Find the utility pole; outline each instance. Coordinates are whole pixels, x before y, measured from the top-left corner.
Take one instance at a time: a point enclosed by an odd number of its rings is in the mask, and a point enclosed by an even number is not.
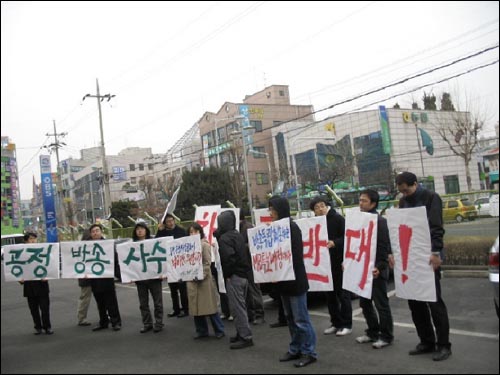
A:
[[[110,177],[108,172],[106,160],[104,139],[103,130],[101,103],[106,98],[108,102],[116,95],[105,94],[107,95],[100,95],[98,80],[96,78],[96,95],[86,94],[83,98],[84,101],[87,97],[92,98],[97,98],[98,109],[99,115],[100,131],[101,139],[101,154],[103,173],[104,197],[103,210],[104,208],[104,216],[109,219],[111,215],[111,199],[110,194],[109,181]]]
[[[49,148],[52,150],[55,150],[57,163],[57,195],[61,206],[62,220],[63,227],[67,227],[67,218],[65,206],[64,201],[64,195],[63,193],[60,167],[60,163],[58,149],[63,145],[67,145],[64,143],[59,141],[57,137],[59,136],[63,137],[67,135],[67,133],[57,133],[55,120],[53,120],[54,134],[47,133],[46,136],[54,136],[54,143],[44,147]]]

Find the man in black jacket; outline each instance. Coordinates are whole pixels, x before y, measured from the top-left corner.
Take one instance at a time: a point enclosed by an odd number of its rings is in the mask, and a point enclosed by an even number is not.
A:
[[[291,340],[288,351],[279,361],[284,362],[299,359],[294,365],[296,367],[304,367],[318,360],[316,351],[315,353],[316,341],[316,335],[310,319],[307,307],[307,293],[309,286],[303,258],[303,244],[301,231],[297,224],[290,218],[290,207],[287,199],[279,197],[274,197],[269,200],[269,207],[271,218],[275,221],[286,218],[290,219],[290,229],[291,245],[293,268],[296,280],[282,281],[276,283],[277,289],[281,296],[286,315],[291,336]]]
[[[169,287],[171,292],[171,296],[173,311],[167,314],[168,317],[172,317],[177,316],[178,318],[187,317],[189,314],[188,306],[187,287],[185,281],[181,281],[177,282],[168,282]],[[166,214],[164,221],[158,227],[158,231],[155,238],[171,236],[175,239],[185,237],[187,236],[186,230],[176,224],[174,216],[170,214]],[[179,302],[179,296],[180,298],[180,305]]]
[[[50,307],[49,292],[49,286],[48,282],[45,278],[44,280],[32,280],[19,282],[23,285],[23,294],[27,299],[31,314],[33,319],[35,331],[34,334],[38,335],[42,333],[42,328],[45,330],[46,334],[50,335],[54,333],[51,327],[49,305]],[[37,243],[37,234],[35,233],[27,232],[24,236],[24,241],[26,244]]]
[[[377,240],[376,249],[375,266],[372,271],[373,276],[372,295],[371,299],[360,297],[360,306],[368,326],[365,335],[356,338],[357,343],[364,343],[373,342],[372,347],[376,349],[382,348],[391,344],[393,340],[393,322],[392,315],[387,294],[387,286],[389,275],[388,255],[391,253],[390,240],[387,220],[378,214],[377,209],[379,201],[379,193],[374,190],[368,189],[360,192],[359,205],[361,212],[371,213],[377,216]],[[374,303],[378,314],[378,318],[373,305]]]
[[[248,319],[246,301],[248,290],[248,275],[252,270],[250,262],[247,255],[246,245],[243,237],[236,229],[236,218],[233,211],[223,211],[217,218],[218,229],[214,233],[219,245],[219,251],[224,280],[225,280],[231,313],[234,318],[235,325],[237,332],[236,336],[230,339],[231,344],[230,349],[238,349],[253,346],[252,332],[250,328]]]
[[[428,190],[418,184],[416,175],[410,172],[402,172],[396,176],[396,184],[399,191],[403,196],[399,202],[399,208],[407,208],[425,206],[428,220],[431,238],[431,253],[429,261],[434,270],[437,302],[431,302],[409,300],[408,303],[420,342],[409,354],[414,355],[433,352],[433,361],[439,361],[447,359],[451,354],[451,344],[449,340],[449,320],[446,306],[441,296],[440,280],[441,276],[440,268],[443,246],[444,231],[442,213],[442,200],[438,194]]]
[[[345,219],[339,214],[335,210],[324,197],[315,197],[310,203],[310,209],[314,212],[316,216],[326,216],[328,237],[328,241],[327,246],[329,250],[334,290],[327,293],[327,301],[331,324],[332,325],[324,330],[324,335],[335,334],[338,336],[344,336],[352,333],[352,314],[351,295],[349,291],[343,289],[343,271],[342,266],[344,255],[344,247]]]

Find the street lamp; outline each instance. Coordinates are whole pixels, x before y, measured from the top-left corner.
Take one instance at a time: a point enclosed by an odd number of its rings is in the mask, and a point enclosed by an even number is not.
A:
[[[216,166],[220,168],[219,144],[218,126],[217,128],[217,126],[218,122],[228,120],[237,120],[245,118],[243,115],[237,115],[237,116],[222,118],[214,118],[214,133],[216,149]]]
[[[264,155],[266,158],[269,174],[269,177],[271,189],[271,193],[275,192],[274,191],[272,177],[270,162],[269,155],[268,153],[264,152],[257,151],[252,148],[249,148],[248,151],[249,152],[253,154],[260,155]]]
[[[251,217],[252,223],[255,223],[252,198],[250,187],[249,173],[248,169],[247,150],[247,146],[245,142],[245,138],[249,135],[251,131],[255,129],[253,126],[248,126],[243,128],[242,127],[242,131],[236,131],[231,133],[232,136],[236,136],[241,134],[242,138],[243,151],[244,167],[244,171],[246,182],[248,201]],[[240,115],[239,119],[243,119],[245,117]]]
[[[298,186],[298,181],[296,167],[296,160],[295,143],[299,140],[331,140],[335,141],[337,139],[334,137],[294,137],[291,142],[292,150],[294,151],[293,156],[293,168],[294,178],[296,189],[297,203],[298,215],[300,216],[301,209],[300,200],[300,194]]]

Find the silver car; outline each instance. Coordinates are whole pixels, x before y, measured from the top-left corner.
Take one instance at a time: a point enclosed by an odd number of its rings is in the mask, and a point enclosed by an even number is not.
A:
[[[494,300],[497,316],[499,316],[499,237],[497,237],[493,245],[490,250],[489,257],[489,279],[492,283],[493,288]]]

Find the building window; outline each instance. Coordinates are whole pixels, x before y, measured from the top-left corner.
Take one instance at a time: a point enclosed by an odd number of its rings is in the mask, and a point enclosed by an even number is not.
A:
[[[459,182],[458,175],[451,175],[449,176],[444,176],[445,194],[456,194],[460,192]]]
[[[135,177],[131,177],[130,180],[131,184],[136,184],[137,180],[137,178]]]
[[[279,90],[279,96],[285,96],[285,94],[284,90]]]
[[[266,158],[265,151],[265,147],[253,147],[253,150],[257,152],[256,153],[252,153],[254,158]]]
[[[256,173],[256,177],[257,185],[259,185],[268,184],[269,182],[268,174],[266,173]]]
[[[135,171],[135,164],[130,164],[129,167],[130,172],[131,171]]]
[[[148,163],[148,170],[152,171],[153,169],[153,164],[152,163]]]
[[[255,132],[262,132],[262,121],[258,120],[251,120],[249,125],[255,128]]]
[[[144,171],[144,164],[139,164],[139,169],[140,171]]]

